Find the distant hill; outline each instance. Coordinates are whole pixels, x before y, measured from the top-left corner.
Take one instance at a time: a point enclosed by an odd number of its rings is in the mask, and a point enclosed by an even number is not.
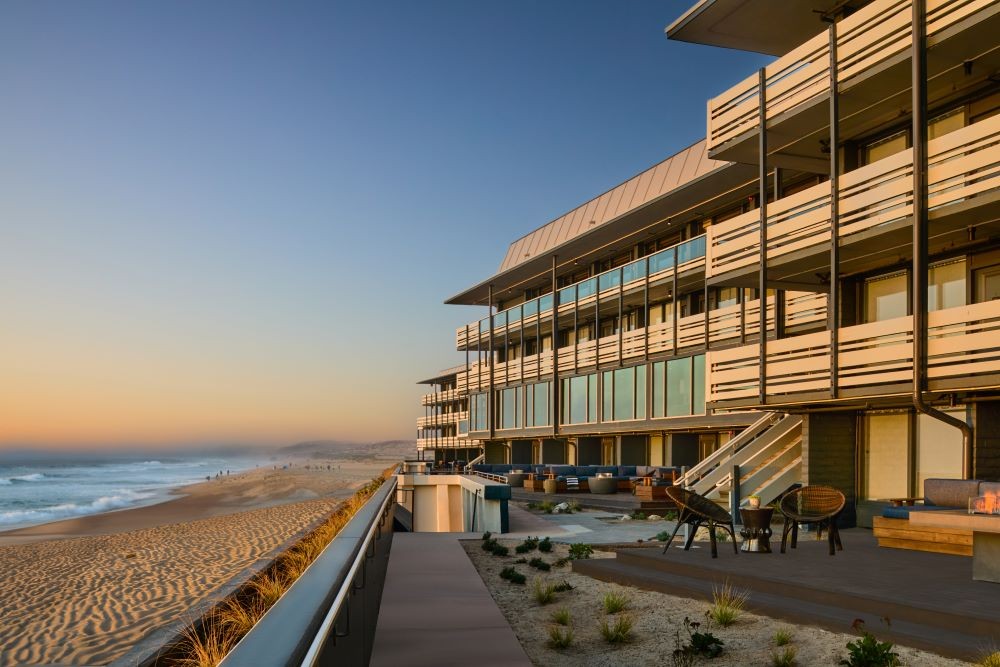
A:
[[[276,453],[280,456],[320,459],[329,458],[374,459],[398,460],[415,458],[416,450],[416,440],[393,440],[365,443],[330,440],[302,442],[280,448]]]

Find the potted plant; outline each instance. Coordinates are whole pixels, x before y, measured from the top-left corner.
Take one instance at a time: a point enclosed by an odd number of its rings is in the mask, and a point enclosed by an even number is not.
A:
[[[757,495],[750,495],[748,499],[750,509],[760,509],[760,497]]]

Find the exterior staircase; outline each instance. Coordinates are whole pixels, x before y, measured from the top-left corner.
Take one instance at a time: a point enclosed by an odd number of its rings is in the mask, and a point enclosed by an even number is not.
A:
[[[738,519],[738,508],[747,504],[750,496],[759,496],[762,506],[772,502],[802,479],[802,417],[778,413],[766,413],[763,417],[688,471],[678,480],[679,484],[724,506]]]

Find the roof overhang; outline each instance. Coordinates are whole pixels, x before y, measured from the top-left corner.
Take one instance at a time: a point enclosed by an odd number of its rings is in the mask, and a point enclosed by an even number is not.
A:
[[[537,281],[551,271],[553,255],[557,257],[557,269],[565,270],[576,263],[583,265],[602,257],[608,252],[645,239],[652,234],[658,234],[712,211],[721,199],[731,199],[734,191],[756,184],[757,166],[724,162],[723,165],[612,220],[480,282],[444,302],[453,305],[486,305],[489,300],[489,288],[493,285],[495,300],[502,300],[505,293]]]
[[[665,29],[668,39],[717,46],[780,56],[823,31],[827,23],[823,20],[835,8],[839,9],[845,6],[855,7],[867,4],[867,0],[736,0],[701,0]]]
[[[437,375],[427,379],[419,381],[415,384],[422,385],[436,384],[443,381],[455,378],[458,373],[466,371],[466,366],[464,365],[457,366],[440,371]]]

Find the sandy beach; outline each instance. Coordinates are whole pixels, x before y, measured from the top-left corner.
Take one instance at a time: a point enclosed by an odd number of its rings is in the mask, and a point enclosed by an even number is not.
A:
[[[150,633],[176,620],[190,620],[192,607],[308,527],[326,516],[341,499],[388,467],[388,460],[300,461],[288,470],[264,468],[188,486],[175,492],[176,498],[154,505],[77,518],[0,533],[0,661],[0,666],[32,664],[106,664],[121,656]]]

